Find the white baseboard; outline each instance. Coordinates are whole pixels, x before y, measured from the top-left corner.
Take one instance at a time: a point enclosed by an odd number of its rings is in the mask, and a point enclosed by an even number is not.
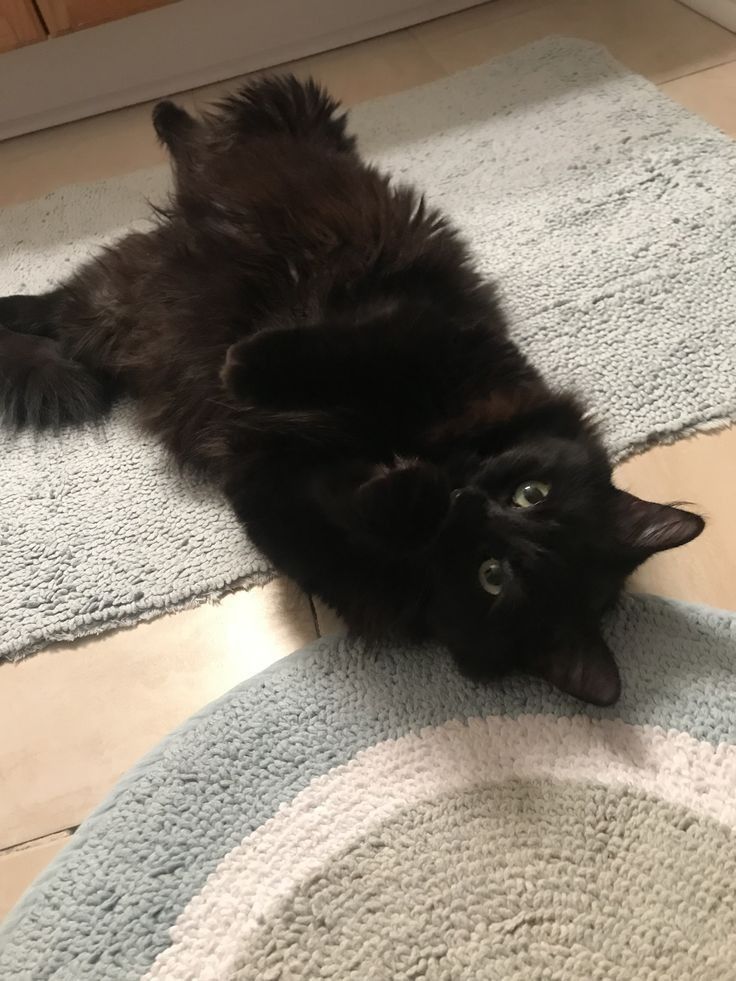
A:
[[[680,0],[680,2],[729,30],[736,32],[736,0]]]
[[[335,0],[181,0],[177,3],[115,22],[32,45],[0,55],[0,140],[221,80],[375,36],[475,5],[483,0]]]

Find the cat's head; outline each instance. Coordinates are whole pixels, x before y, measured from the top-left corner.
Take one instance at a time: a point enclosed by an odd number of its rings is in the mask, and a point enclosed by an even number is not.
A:
[[[448,646],[462,671],[476,678],[488,678],[513,669],[542,675],[558,688],[594,704],[612,704],[621,693],[617,665],[601,634],[601,617],[614,604],[628,575],[652,554],[690,542],[704,529],[702,517],[677,507],[646,502],[612,486],[610,462],[591,431],[570,435],[532,434],[492,453],[460,449],[455,458],[443,463],[407,462],[372,482],[365,506],[389,525],[406,558],[425,579],[424,615],[432,635]]]

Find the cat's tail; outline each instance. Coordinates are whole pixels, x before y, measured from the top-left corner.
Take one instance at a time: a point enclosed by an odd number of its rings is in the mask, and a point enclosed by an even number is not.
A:
[[[16,428],[58,429],[62,426],[78,424],[98,419],[108,411],[114,398],[113,386],[108,378],[93,371],[66,351],[63,337],[58,337],[50,313],[57,294],[47,294],[40,296],[0,297],[0,416],[4,424]]]

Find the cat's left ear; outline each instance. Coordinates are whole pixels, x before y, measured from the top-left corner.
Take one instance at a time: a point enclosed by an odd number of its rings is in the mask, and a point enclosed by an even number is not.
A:
[[[601,706],[613,705],[620,698],[621,686],[620,675],[613,655],[600,634],[592,631],[577,638],[568,638],[553,649],[545,653],[543,661],[537,662],[536,671],[556,688],[585,702]]]
[[[701,516],[678,507],[648,502],[624,491],[616,489],[616,495],[614,516],[617,542],[627,552],[643,559],[658,552],[681,546],[695,539],[704,530],[705,522]]]

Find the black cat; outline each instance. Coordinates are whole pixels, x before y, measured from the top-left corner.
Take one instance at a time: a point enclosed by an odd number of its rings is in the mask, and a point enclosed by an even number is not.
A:
[[[577,399],[552,391],[511,341],[492,287],[481,279],[456,231],[415,193],[362,162],[337,103],[313,83],[282,77],[255,81],[198,121],[167,101],[156,106],[153,124],[172,157],[176,189],[152,232],[131,234],[83,267],[51,294],[0,299],[0,403],[10,425],[56,426],[97,419],[123,391],[139,400],[143,423],[157,432],[181,462],[205,470],[220,483],[252,539],[279,568],[329,604],[360,634],[437,639],[448,645],[463,672],[486,678],[512,668],[533,671],[582,699],[608,705],[620,695],[619,672],[598,628],[601,615],[615,601],[628,574],[652,553],[688,542],[704,529],[701,517],[673,507],[647,503],[611,486],[611,463]]]

